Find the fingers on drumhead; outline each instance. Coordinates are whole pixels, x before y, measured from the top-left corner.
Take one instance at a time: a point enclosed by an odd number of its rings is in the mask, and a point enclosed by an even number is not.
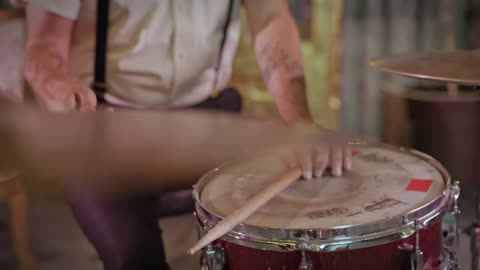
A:
[[[312,152],[310,147],[299,147],[301,148],[294,150],[295,155],[298,165],[302,170],[302,174],[303,178],[307,180],[311,180],[313,176]]]
[[[346,145],[344,145],[343,150],[343,165],[346,170],[351,170],[353,165],[353,150],[350,146]]]
[[[317,146],[314,149],[313,166],[314,172],[314,176],[317,177],[321,177],[326,169],[328,164],[329,154],[328,149],[325,149],[325,147]]]
[[[343,147],[340,145],[332,145],[330,148],[330,161],[331,171],[333,176],[341,176],[342,174],[343,153]]]
[[[344,170],[352,170],[352,160],[353,158],[352,149],[348,144],[343,141],[338,142],[340,143],[323,144],[325,143],[317,143],[301,145],[296,145],[283,153],[282,158],[285,165],[289,168],[301,168],[304,179],[309,180],[315,177],[320,177],[324,174],[325,170],[329,169],[331,176],[342,176]]]

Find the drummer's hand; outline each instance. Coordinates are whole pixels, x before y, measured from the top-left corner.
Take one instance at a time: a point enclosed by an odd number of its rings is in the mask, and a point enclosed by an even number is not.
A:
[[[82,111],[95,111],[97,103],[96,97],[93,91],[89,88],[76,83],[75,83],[61,79],[57,80],[48,81],[46,89],[41,93],[35,93],[41,106],[50,111],[57,112]]]
[[[328,135],[324,137],[317,142],[312,142],[294,146],[292,150],[285,160],[289,168],[300,167],[302,170],[303,178],[309,180],[315,177],[321,177],[328,168],[333,176],[341,176],[344,170],[352,170],[352,160],[353,156],[351,147],[349,145],[347,140],[342,138]]]

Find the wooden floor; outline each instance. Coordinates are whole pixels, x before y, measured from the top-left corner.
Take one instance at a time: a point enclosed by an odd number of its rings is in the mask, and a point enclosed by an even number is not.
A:
[[[73,270],[101,270],[102,268],[95,252],[78,227],[67,205],[60,199],[37,199],[33,198],[30,205],[30,219],[31,239],[34,251],[39,263],[39,270],[62,270],[66,269]],[[177,217],[165,219],[160,221],[166,246],[168,260],[173,270],[194,269],[199,269],[198,262],[200,258],[187,256],[185,251],[196,239],[195,226],[191,214]],[[12,253],[8,230],[7,212],[5,206],[0,206],[0,270],[7,270],[19,269]],[[469,252],[469,240],[466,236],[462,236],[460,256],[463,269],[470,269]],[[463,213],[463,224],[470,224],[472,209],[472,203],[462,203]],[[464,199],[472,200],[464,193]]]

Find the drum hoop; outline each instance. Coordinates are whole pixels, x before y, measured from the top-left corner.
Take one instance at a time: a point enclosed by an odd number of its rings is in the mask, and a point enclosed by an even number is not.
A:
[[[299,250],[302,243],[306,243],[306,249],[313,251],[330,251],[362,248],[379,245],[400,240],[408,237],[416,231],[413,226],[414,220],[418,221],[422,228],[428,227],[442,218],[453,201],[453,192],[450,175],[444,167],[434,158],[424,153],[412,149],[381,143],[369,143],[361,141],[354,144],[364,146],[374,146],[404,152],[418,157],[435,167],[441,175],[445,184],[443,192],[428,203],[404,214],[380,221],[358,225],[341,226],[329,228],[299,229],[287,229],[263,227],[245,224],[240,224],[222,238],[222,240],[253,248],[277,251],[286,251]],[[210,228],[219,222],[222,218],[208,211],[201,201],[200,196],[202,190],[209,181],[225,169],[238,163],[238,161],[233,161],[218,167],[204,175],[194,187],[193,193],[196,204],[195,208],[199,224],[202,228]]]

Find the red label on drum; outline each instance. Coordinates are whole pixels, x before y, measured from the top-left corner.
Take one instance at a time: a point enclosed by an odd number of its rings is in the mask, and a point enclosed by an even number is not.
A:
[[[359,153],[359,151],[354,151],[356,150],[352,151],[352,156],[354,157],[358,155]]]
[[[433,180],[429,179],[412,179],[406,189],[408,191],[427,192],[428,192],[429,189],[433,182]]]

